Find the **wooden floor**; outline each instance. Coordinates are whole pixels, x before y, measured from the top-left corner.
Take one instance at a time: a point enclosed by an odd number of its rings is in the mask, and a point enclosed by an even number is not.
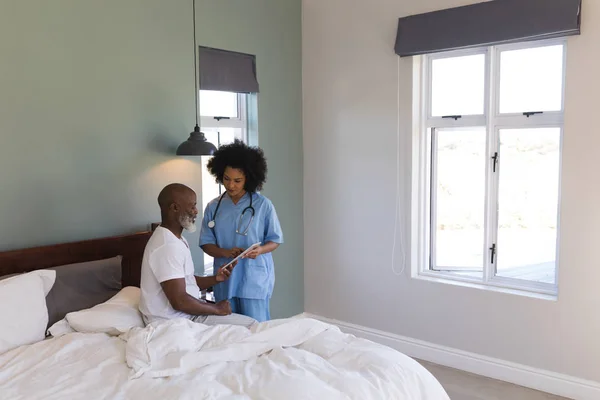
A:
[[[448,394],[451,400],[566,400],[565,398],[552,395],[491,379],[461,371],[417,360],[438,379]]]

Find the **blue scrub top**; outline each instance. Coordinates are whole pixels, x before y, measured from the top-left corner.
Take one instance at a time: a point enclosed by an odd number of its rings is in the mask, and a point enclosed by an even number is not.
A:
[[[250,193],[246,193],[235,205],[227,194],[224,195],[216,216],[215,211],[219,198],[212,200],[205,209],[200,234],[200,246],[208,244],[214,244],[222,248],[230,249],[236,247],[245,249],[258,242],[263,245],[268,242],[283,243],[283,233],[274,207],[271,201],[259,193],[252,193],[252,205],[255,210],[255,215],[245,236],[235,232],[239,224],[241,233],[245,230],[250,220],[251,214],[250,209],[245,212],[241,224],[239,220],[243,210],[250,205]],[[259,255],[256,259],[240,259],[227,281],[217,284],[214,288],[215,299],[219,301],[236,297],[250,299],[268,299],[272,294],[275,280],[273,259],[271,253]],[[215,274],[218,268],[231,260],[226,258],[214,258]],[[215,227],[211,229],[207,224],[214,219]]]

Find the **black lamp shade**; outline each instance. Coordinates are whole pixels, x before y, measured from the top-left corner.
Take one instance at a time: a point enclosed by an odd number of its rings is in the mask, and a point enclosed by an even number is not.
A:
[[[213,155],[217,150],[215,146],[211,143],[206,140],[204,133],[200,132],[199,128],[200,127],[196,126],[193,132],[190,133],[190,137],[184,142],[177,147],[176,155],[181,156],[198,156]]]

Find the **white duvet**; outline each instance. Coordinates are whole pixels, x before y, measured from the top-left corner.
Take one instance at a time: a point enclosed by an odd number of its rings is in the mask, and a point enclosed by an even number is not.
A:
[[[208,326],[181,319],[150,325],[144,328],[135,328],[120,337],[113,337],[105,334],[73,333],[15,349],[0,356],[0,399],[231,399],[345,399],[376,400],[399,399],[445,400],[449,397],[432,375],[414,360],[392,349],[342,333],[338,328],[312,319],[279,320],[258,324],[251,330],[233,326]]]

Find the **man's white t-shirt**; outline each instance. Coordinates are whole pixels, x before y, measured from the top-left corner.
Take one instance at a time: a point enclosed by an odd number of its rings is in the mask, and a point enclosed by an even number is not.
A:
[[[191,318],[191,316],[173,309],[162,288],[160,283],[168,280],[184,278],[186,283],[186,292],[198,300],[201,294],[194,275],[194,267],[188,243],[183,236],[180,240],[169,230],[159,226],[154,232],[147,244],[143,255],[140,286],[141,288],[140,309],[146,323],[159,319],[169,319],[181,317]]]

